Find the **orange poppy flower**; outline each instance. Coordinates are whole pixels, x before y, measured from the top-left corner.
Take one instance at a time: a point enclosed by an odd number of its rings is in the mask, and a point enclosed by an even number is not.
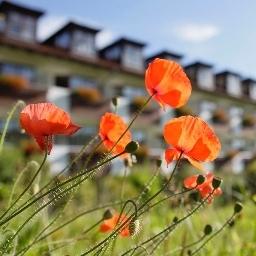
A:
[[[45,151],[47,150],[47,153],[50,154],[52,147],[52,141],[53,135],[71,135],[80,129],[80,127],[72,123],[69,115],[65,111],[51,103],[38,103],[36,104],[30,104],[25,107],[20,114],[20,123],[22,128],[29,134],[34,137],[41,149]]]
[[[100,232],[104,233],[109,232],[114,230],[118,224],[120,225],[125,222],[126,222],[128,218],[127,217],[125,214],[122,214],[120,217],[120,214],[116,213],[109,219],[104,220],[102,224],[100,226]],[[130,236],[129,225],[129,223],[126,223],[128,224],[124,226],[122,230],[121,228],[120,234],[123,238],[124,237]]]
[[[113,113],[105,113],[105,114],[101,119],[100,123],[99,134],[104,144],[107,149],[115,154],[117,154],[122,153],[125,149],[126,145],[130,142],[132,137],[130,131],[126,131],[126,132],[120,140],[119,139],[123,133],[124,133],[127,128],[127,126],[121,117]],[[124,153],[123,157],[127,157],[129,155]],[[115,145],[117,141],[118,141],[117,145]]]
[[[204,169],[201,164],[203,162],[213,161],[218,155],[221,149],[221,145],[218,138],[208,124],[198,117],[188,116],[182,116],[182,117],[171,119],[164,127],[164,132],[163,130],[164,137],[167,143],[173,146],[173,148],[170,148],[165,151],[165,158],[168,163],[179,158],[179,157],[182,152],[182,157],[184,157],[193,165],[200,170]]]
[[[147,91],[150,95],[154,95],[154,99],[162,106],[167,105],[176,108],[183,106],[188,100],[191,94],[191,90],[192,90],[190,81],[180,65],[174,61],[156,58],[149,65],[145,73],[145,82]]]
[[[194,175],[189,177],[184,180],[184,186],[189,189],[195,188],[200,194],[203,199],[207,198],[209,195],[209,197],[207,200],[208,203],[211,203],[213,199],[214,196],[217,196],[222,194],[222,192],[221,188],[213,189],[212,183],[214,176],[212,173],[209,173],[205,175],[204,174],[205,180],[202,184],[198,185],[197,186],[197,181],[198,175]],[[209,194],[213,193],[212,194],[212,195]],[[214,192],[212,191],[214,190]]]

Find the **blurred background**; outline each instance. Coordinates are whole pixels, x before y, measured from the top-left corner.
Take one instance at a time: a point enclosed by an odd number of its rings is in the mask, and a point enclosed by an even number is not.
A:
[[[2,130],[8,113],[17,100],[21,99],[28,103],[50,101],[63,108],[70,113],[74,122],[84,127],[72,137],[56,137],[54,147],[46,168],[53,174],[62,170],[82,147],[86,143],[98,133],[98,123],[103,113],[115,110],[111,100],[117,96],[117,111],[127,122],[148,98],[144,83],[144,71],[150,61],[157,57],[174,60],[182,65],[191,81],[193,88],[192,95],[187,105],[178,109],[162,109],[152,101],[140,116],[132,128],[133,138],[140,142],[140,148],[136,154],[137,161],[136,170],[131,170],[130,182],[128,186],[128,194],[133,195],[140,190],[147,179],[152,168],[152,162],[161,157],[166,146],[162,134],[162,125],[171,118],[183,115],[199,115],[213,127],[222,142],[222,150],[218,160],[204,166],[224,179],[224,194],[219,204],[224,205],[235,200],[250,202],[247,214],[249,217],[255,209],[256,177],[256,83],[255,18],[256,2],[247,0],[243,1],[205,1],[133,0],[91,1],[75,0],[71,1],[21,0],[19,1],[0,1],[0,130]],[[1,201],[8,194],[9,189],[3,186],[12,183],[16,174],[27,161],[33,159],[40,159],[42,155],[34,141],[20,130],[18,115],[11,121],[6,141],[5,149],[0,159],[0,197]],[[228,252],[232,252],[234,244],[243,248],[249,248],[246,255],[254,255],[256,233],[252,230],[247,235],[247,243],[240,239],[237,232]],[[103,176],[123,174],[124,164],[120,159],[107,166]],[[96,201],[100,202],[106,200],[101,180],[96,177],[92,186],[97,190]],[[107,176],[107,190],[119,191],[120,177],[115,181]],[[185,170],[178,177],[180,181],[193,170],[188,165],[182,164]],[[252,223],[244,221],[239,230],[246,232]],[[95,161],[106,152],[100,147],[95,154]],[[214,215],[214,211],[205,214],[206,219]],[[166,164],[162,164],[162,171],[168,172]],[[222,215],[224,219],[227,208]],[[215,255],[232,255],[224,253]]]

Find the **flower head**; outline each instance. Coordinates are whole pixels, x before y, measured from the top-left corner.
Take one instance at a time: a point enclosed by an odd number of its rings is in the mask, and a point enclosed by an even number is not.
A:
[[[208,124],[198,117],[188,116],[182,116],[182,117],[171,119],[164,127],[164,140],[173,147],[166,149],[165,154],[165,158],[168,163],[179,158],[180,154],[184,157],[188,159],[190,163],[200,170],[204,169],[201,164],[203,162],[213,161],[218,155],[221,149],[221,145],[218,138]]]
[[[200,194],[203,200],[204,199],[208,197],[207,202],[210,203],[212,202],[214,196],[217,196],[222,194],[222,191],[220,187],[214,190],[212,183],[214,178],[214,175],[211,173],[207,173],[205,176],[204,174],[205,180],[202,184],[198,185],[197,186],[197,181],[198,175],[194,175],[189,177],[184,180],[184,186],[189,189],[191,189],[195,188]]]
[[[101,119],[100,123],[99,134],[104,144],[107,149],[115,154],[117,154],[122,153],[125,149],[126,145],[130,142],[132,137],[130,132],[131,131],[127,130],[127,126],[121,117],[113,113],[105,113],[105,114]],[[127,157],[127,153],[122,156]],[[118,139],[122,136],[120,140]]]
[[[45,151],[50,154],[52,147],[52,137],[55,135],[71,135],[80,129],[80,127],[72,123],[71,119],[68,113],[63,110],[55,105],[51,103],[38,103],[36,104],[29,104],[21,111],[20,116],[20,123],[22,128],[29,134],[34,137],[41,149]]]
[[[112,231],[119,225],[120,225],[127,221],[128,217],[124,214],[120,215],[121,214],[115,213],[111,218],[107,219],[106,218],[100,226],[100,232],[104,233]],[[129,223],[126,224],[128,225],[126,225],[121,229],[120,234],[122,237],[126,237],[131,235],[129,229]]]
[[[145,74],[145,80],[146,88],[149,94],[153,96],[156,101],[162,106],[167,105],[176,108],[183,106],[188,100],[191,94],[191,84],[188,78],[180,65],[173,61],[169,60],[161,59],[157,58],[151,62],[148,67]]]

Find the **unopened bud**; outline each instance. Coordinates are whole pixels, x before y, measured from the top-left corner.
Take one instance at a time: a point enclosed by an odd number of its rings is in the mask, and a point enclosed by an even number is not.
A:
[[[118,103],[118,99],[119,98],[115,97],[113,98],[112,99],[112,104],[116,107]]]
[[[162,163],[162,160],[161,159],[157,159],[156,162],[157,167],[160,168]]]
[[[212,226],[208,224],[207,224],[204,229],[204,234],[207,235],[211,234],[212,232]]]
[[[199,185],[200,185],[204,183],[205,179],[206,178],[202,175],[198,175],[196,182],[198,186]]]
[[[113,215],[110,209],[108,209],[104,212],[103,217],[104,220],[110,219],[114,216]]]
[[[192,251],[190,250],[188,250],[187,253],[187,255],[190,255],[188,256],[192,255]]]
[[[242,211],[243,207],[243,206],[240,202],[236,202],[234,208],[234,213],[238,213]]]
[[[176,215],[173,219],[174,224],[175,223],[179,220],[177,216]]]
[[[216,189],[220,187],[222,180],[218,178],[213,178],[212,183],[213,188]]]
[[[228,223],[230,228],[234,226],[235,225],[235,221],[233,220]]]
[[[126,145],[125,150],[127,153],[132,153],[136,152],[139,147],[139,143],[135,141],[132,141]]]
[[[129,224],[128,228],[129,230],[130,235],[133,236],[137,235],[140,231],[141,228],[139,219],[135,218],[133,218]]]

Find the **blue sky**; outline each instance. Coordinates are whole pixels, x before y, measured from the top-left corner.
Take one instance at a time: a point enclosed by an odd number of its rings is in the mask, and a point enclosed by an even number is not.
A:
[[[40,23],[39,32],[40,38],[44,38],[60,26],[69,19],[83,22],[85,24],[91,25],[104,29],[99,34],[97,40],[98,45],[102,46],[120,36],[127,36],[147,43],[145,50],[145,56],[163,49],[167,49],[185,55],[184,63],[188,63],[195,60],[199,60],[214,64],[216,72],[226,68],[239,73],[245,77],[250,76],[256,79],[256,1],[248,0],[144,0],[96,0],[92,1],[84,0],[19,0],[20,3],[28,4],[33,7],[39,7],[46,11],[46,15],[42,19]]]

